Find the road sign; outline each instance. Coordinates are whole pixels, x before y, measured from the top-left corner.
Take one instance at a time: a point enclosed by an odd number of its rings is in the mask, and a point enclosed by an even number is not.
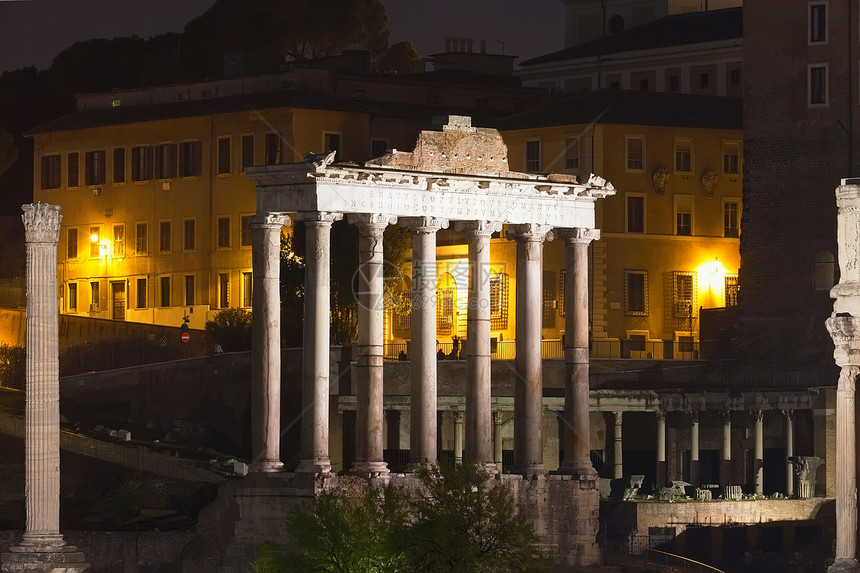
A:
[[[188,332],[182,332],[180,338],[181,342],[185,343],[189,342],[190,338],[190,336]]]

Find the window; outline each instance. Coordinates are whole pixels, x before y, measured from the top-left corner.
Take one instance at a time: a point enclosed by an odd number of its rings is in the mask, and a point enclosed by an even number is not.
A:
[[[67,179],[67,187],[77,187],[79,184],[79,155],[76,151],[68,154]]]
[[[136,240],[135,245],[137,254],[146,254],[148,250],[148,224],[144,222],[142,223],[137,223],[136,228]]]
[[[490,283],[490,316],[491,330],[495,331],[507,329],[508,325],[508,288],[509,282],[507,273],[496,273],[490,275],[489,279]]]
[[[113,183],[123,183],[126,181],[125,158],[125,150],[124,146],[119,148],[115,148],[113,152]]]
[[[170,295],[171,281],[169,276],[161,276],[160,279],[160,307],[171,307],[171,299]]]
[[[183,223],[183,249],[187,251],[196,249],[195,234],[196,236],[195,220],[191,219],[186,219]]]
[[[828,23],[827,20],[827,4],[824,2],[817,2],[809,4],[809,43],[818,43],[827,42]]]
[[[626,217],[626,231],[630,233],[644,233],[644,205],[645,199],[644,195],[638,195],[627,194]]]
[[[375,158],[383,156],[387,152],[388,148],[388,141],[383,139],[371,139],[371,158]]]
[[[265,136],[265,164],[268,165],[281,163],[282,159],[281,152],[281,135],[278,133],[267,133]]]
[[[724,237],[736,238],[739,237],[739,228],[740,214],[739,216],[740,204],[738,201],[733,201],[725,200],[723,204],[724,220]]]
[[[814,289],[817,291],[828,291],[835,285],[835,260],[833,254],[828,251],[821,251],[816,255],[814,263]]]
[[[242,306],[246,308],[252,307],[253,289],[253,281],[252,272],[242,272]]]
[[[449,334],[452,330],[454,323],[454,295],[455,291],[451,289],[447,289],[437,291],[437,302],[436,306],[437,314],[437,332],[440,334]]]
[[[243,172],[245,168],[255,165],[254,164],[255,139],[253,134],[247,134],[242,136],[241,143],[242,146],[241,157],[242,166]]]
[[[67,309],[72,312],[76,312],[78,304],[78,287],[77,283],[71,282],[68,284],[67,295]]]
[[[231,141],[230,137],[219,137],[217,141],[217,174],[227,174],[231,173]]]
[[[580,140],[578,137],[577,138],[570,137],[566,139],[565,146],[565,168],[571,170],[578,170],[580,163]]]
[[[692,236],[692,197],[688,196],[675,196],[675,205],[676,235],[685,236]]]
[[[97,185],[105,183],[105,150],[89,151],[85,155],[85,185]]]
[[[252,215],[242,215],[241,218],[241,230],[240,245],[244,247],[245,246],[252,246],[252,234],[251,225]]]
[[[828,69],[827,64],[815,64],[809,66],[809,104],[812,106],[824,106],[828,104],[828,88],[827,75]]]
[[[565,315],[565,292],[566,270],[562,268],[559,275],[559,282],[557,302],[557,308],[559,316],[564,317]]]
[[[397,292],[394,299],[395,305],[393,316],[394,328],[400,330],[407,330],[411,329],[411,305],[412,301],[410,292]]]
[[[737,306],[738,302],[738,293],[739,289],[738,278],[737,274],[726,274],[724,281],[724,291],[725,305],[726,307]]]
[[[626,170],[640,171],[644,169],[644,136],[626,136]]]
[[[632,334],[631,331],[627,331],[627,337],[630,341],[630,350],[634,352],[645,352],[647,348],[647,342],[648,334]]]
[[[624,289],[625,315],[630,316],[648,316],[649,312],[648,270],[624,270]]]
[[[132,163],[131,167],[132,171],[132,181],[147,181],[152,179],[153,173],[153,146],[139,146],[132,148]]]
[[[147,308],[147,278],[138,278],[136,281],[136,308],[141,309]]]
[[[91,297],[90,310],[91,312],[100,310],[99,309],[100,289],[100,285],[98,281],[90,281],[91,293]]]
[[[340,134],[332,133],[324,133],[324,150],[327,154],[332,151],[337,151],[340,156],[340,146],[341,138]]]
[[[41,189],[58,189],[61,185],[61,156],[57,154],[52,155],[46,155],[41,158]]]
[[[669,84],[668,91],[675,92],[679,91],[679,75],[670,75],[669,78]]]
[[[155,170],[157,178],[162,179],[175,178],[177,173],[177,149],[175,144],[161,144],[155,147]]]
[[[217,248],[230,248],[230,221],[229,217],[217,217]]]
[[[640,79],[639,86],[640,91],[648,91],[649,87],[649,82],[647,78],[642,78],[644,79]]]
[[[541,157],[540,140],[531,140],[526,142],[526,172],[537,172],[540,170],[541,162]]]
[[[673,295],[674,307],[674,316],[677,318],[693,318],[695,310],[695,273],[689,272],[673,272],[673,283],[674,291]]]
[[[675,172],[686,172],[688,173],[692,171],[692,140],[680,139],[675,141]]]
[[[199,176],[201,173],[201,142],[197,141],[188,141],[180,143],[179,150],[179,173],[181,177],[188,177]]]
[[[730,86],[735,87],[740,86],[741,80],[741,72],[740,68],[734,68],[729,71],[729,80]]]
[[[220,273],[218,276],[218,308],[224,309],[229,307],[229,273]]]
[[[124,225],[113,225],[113,257],[121,257],[125,256],[124,227]]]
[[[739,174],[739,159],[740,153],[739,149],[740,145],[738,142],[723,142],[723,174]]]
[[[709,87],[709,74],[707,73],[700,73],[699,80],[700,88],[701,88],[705,89]]]
[[[90,257],[96,258],[100,256],[100,227],[96,226],[92,226],[90,229]]]
[[[74,259],[78,258],[78,228],[67,228],[67,259]]]
[[[167,252],[171,250],[171,221],[161,221],[159,224],[159,252]]]
[[[557,301],[556,297],[557,291],[556,273],[552,271],[543,271],[543,295],[542,300],[543,304],[542,313],[542,328],[555,328],[556,324],[556,311]]]
[[[185,306],[191,306],[195,305],[195,279],[194,275],[187,275],[184,277],[185,289]]]

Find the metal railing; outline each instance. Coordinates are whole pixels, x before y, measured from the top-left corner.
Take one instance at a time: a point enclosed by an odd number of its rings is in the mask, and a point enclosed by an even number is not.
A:
[[[685,557],[648,547],[644,552],[644,560],[646,565],[656,565],[661,573],[725,573],[725,572],[713,566]]]
[[[651,545],[660,544],[661,539],[638,535],[636,536],[611,536],[615,538],[604,540],[605,560],[608,565],[634,564],[664,573],[726,573],[717,567],[693,559],[651,547]]]

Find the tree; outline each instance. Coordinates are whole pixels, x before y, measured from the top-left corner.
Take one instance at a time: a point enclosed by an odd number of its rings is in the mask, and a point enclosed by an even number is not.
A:
[[[0,175],[6,171],[17,159],[19,155],[19,150],[15,143],[14,138],[9,132],[4,129],[0,128]]]
[[[211,349],[218,343],[223,350],[228,352],[245,351],[251,349],[251,330],[252,316],[251,312],[240,308],[229,308],[220,311],[214,316],[213,320],[207,321],[205,325],[207,343]]]
[[[415,67],[421,58],[411,42],[406,41],[402,41],[390,46],[380,54],[377,67],[377,71],[381,73],[398,74],[406,74],[419,72]]]

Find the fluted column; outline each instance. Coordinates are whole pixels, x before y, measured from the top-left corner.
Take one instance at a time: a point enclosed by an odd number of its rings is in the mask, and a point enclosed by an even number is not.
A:
[[[731,471],[731,412],[727,410],[722,413],[723,429],[723,437],[721,449],[720,486],[731,485],[732,478]]]
[[[252,241],[253,295],[254,311],[252,315],[252,456],[251,471],[279,471],[283,466],[280,457],[281,356],[280,333],[280,270],[281,228],[291,222],[286,215],[275,213],[257,214],[251,221]]]
[[[597,475],[590,460],[589,382],[589,309],[588,286],[588,248],[591,242],[600,238],[600,229],[574,228],[556,231],[564,241],[566,246],[565,315],[565,437],[565,459],[559,471],[596,479]]]
[[[302,387],[302,429],[300,461],[296,471],[304,473],[327,473],[331,471],[329,451],[330,331],[330,234],[332,223],[342,218],[342,214],[326,212],[303,212],[297,214],[297,220],[305,222],[306,236]]]
[[[503,469],[502,424],[502,415],[500,411],[494,411],[492,415],[493,417],[493,457],[497,472],[502,473]]]
[[[515,471],[529,477],[545,473],[543,461],[542,419],[543,415],[541,342],[542,338],[542,258],[544,241],[553,238],[549,226],[536,224],[522,224],[508,226],[508,236],[517,242],[516,315],[516,345],[514,399],[514,461]]]
[[[469,273],[466,354],[466,416],[465,455],[467,460],[474,462],[488,470],[495,471],[492,447],[491,372],[490,253],[490,239],[492,234],[501,230],[501,223],[474,221],[458,224],[457,228],[465,232],[468,241]]]
[[[73,547],[66,545],[59,529],[60,491],[60,450],[57,276],[57,247],[62,217],[59,206],[38,203],[22,205],[26,252],[26,296],[25,421],[24,449],[25,453],[25,496],[26,528],[19,545],[11,547],[2,557],[2,571],[65,571],[71,573],[85,570],[84,556]]]
[[[463,463],[464,431],[464,412],[460,410],[455,410],[453,413],[454,427],[454,462],[459,465]]]
[[[388,224],[396,223],[396,218],[379,214],[348,215],[348,221],[357,226],[359,233],[359,264],[357,292],[358,306],[358,342],[356,398],[357,402],[356,423],[356,459],[352,468],[353,473],[374,476],[388,473],[387,463],[383,459],[383,426],[384,422],[383,399],[383,346],[384,342],[383,271],[383,234]]]
[[[782,412],[785,416],[786,454],[786,459],[794,456],[794,410],[786,410]],[[786,496],[790,497],[794,495],[794,468],[792,463],[786,461]]]
[[[660,487],[665,487],[667,482],[666,477],[667,468],[666,463],[666,411],[659,410],[655,412],[656,418],[657,434],[656,438],[657,444],[656,459],[656,484],[658,491]]]
[[[622,432],[623,412],[619,411],[613,412],[614,418],[614,478],[618,479],[623,478],[623,439]]]
[[[694,486],[700,485],[700,465],[699,420],[699,411],[690,411],[691,427],[690,474],[690,480]]]
[[[763,426],[764,410],[753,410],[754,428],[754,438],[755,442],[754,451],[754,461],[755,491],[756,495],[763,495]]]
[[[447,228],[448,224],[446,220],[430,217],[403,218],[400,222],[410,230],[412,238],[412,323],[411,394],[410,412],[411,418],[410,445],[410,463],[406,470],[414,471],[424,465],[437,463],[437,393],[436,332],[436,234],[440,228]]]

